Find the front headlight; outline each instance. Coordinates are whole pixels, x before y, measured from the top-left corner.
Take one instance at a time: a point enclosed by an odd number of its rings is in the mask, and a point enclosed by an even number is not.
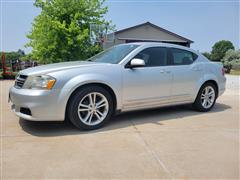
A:
[[[52,89],[52,88],[54,85],[56,81],[56,79],[50,76],[46,75],[40,75],[38,76],[28,76],[28,77],[23,86],[23,88],[30,89],[45,89],[47,90]]]

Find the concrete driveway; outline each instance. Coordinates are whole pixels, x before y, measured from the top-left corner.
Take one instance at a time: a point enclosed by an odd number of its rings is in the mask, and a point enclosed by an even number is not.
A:
[[[193,178],[209,179],[211,178],[234,179],[239,179],[239,77],[235,76],[228,76],[227,90],[224,95],[219,98],[215,107],[211,112],[205,113],[201,113],[193,111],[187,106],[183,106],[142,111],[129,113],[120,115],[114,118],[112,122],[103,128],[95,131],[85,132],[78,131],[71,124],[63,122],[31,122],[23,120],[19,120],[10,110],[10,106],[7,102],[8,92],[9,87],[13,84],[13,81],[0,81],[1,85],[1,161],[1,175],[2,179],[13,179],[17,178],[28,179],[36,179],[59,178],[65,179],[74,178],[100,178],[104,179],[117,178],[131,178],[140,179],[163,178],[182,178],[186,179]]]

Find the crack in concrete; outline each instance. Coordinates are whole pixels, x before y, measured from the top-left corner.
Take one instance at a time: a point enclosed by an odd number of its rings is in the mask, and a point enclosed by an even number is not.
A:
[[[135,132],[136,132],[143,143],[146,149],[152,156],[157,162],[162,169],[163,167],[163,169],[168,175],[171,179],[174,179],[170,172],[166,166],[159,157],[154,150],[153,151],[148,143],[143,137],[141,133],[132,121],[130,120],[131,123],[135,130]]]

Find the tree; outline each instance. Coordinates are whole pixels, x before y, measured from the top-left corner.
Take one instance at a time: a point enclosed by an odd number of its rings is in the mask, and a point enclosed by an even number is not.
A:
[[[8,52],[4,52],[5,54],[6,65],[7,67],[11,67],[14,62],[15,64],[16,60],[22,59],[20,58],[24,57],[25,53],[23,50],[19,49],[19,50],[15,52],[16,51]],[[2,52],[0,52],[0,69],[3,68],[2,65],[2,59],[1,61],[2,56]]]
[[[24,56],[25,54],[26,53],[22,50],[20,48],[17,52],[20,56]]]
[[[9,52],[5,52],[6,62],[9,63],[13,61],[15,61],[19,59],[25,55],[25,52],[23,50],[19,49],[19,50],[15,52],[16,51]],[[2,52],[0,52],[0,58],[2,56]]]
[[[24,55],[24,56],[19,59],[22,61],[29,61],[34,60],[31,53],[27,54]]]
[[[236,50],[236,51],[231,49],[229,50],[228,50],[222,60],[222,64],[223,63],[225,68],[226,68],[229,73],[232,68],[238,70],[240,70],[240,50]]]
[[[211,60],[211,54],[208,52],[204,52],[202,53],[207,59]]]
[[[234,51],[234,47],[232,43],[231,42],[231,41],[222,40],[217,42],[216,42],[212,48],[211,55],[211,60],[215,61],[219,61],[223,58],[225,54],[229,49],[233,49]]]
[[[90,34],[89,30],[90,24],[110,24],[110,22],[104,20],[103,16],[107,11],[107,7],[103,7],[104,0],[36,0],[34,5],[39,8],[41,8],[41,13],[34,20],[31,32],[27,36],[31,41],[26,45],[33,48],[32,53],[34,59],[40,60],[41,63],[48,63],[66,61],[74,60],[85,59],[93,55],[101,50],[101,47],[97,44],[92,44],[90,41]]]

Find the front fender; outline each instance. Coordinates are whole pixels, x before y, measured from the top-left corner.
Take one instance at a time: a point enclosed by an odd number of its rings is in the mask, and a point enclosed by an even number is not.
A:
[[[113,77],[101,74],[96,74],[90,73],[92,74],[82,74],[75,77],[66,82],[64,86],[62,88],[60,92],[58,102],[62,104],[61,108],[62,106],[61,112],[64,112],[65,115],[65,111],[68,100],[73,92],[78,88],[81,86],[88,84],[95,83],[100,83],[108,86],[112,89],[115,94],[117,101],[117,109],[121,109],[121,99],[122,95],[121,92],[122,85],[120,77],[116,78],[117,77],[113,78]]]

